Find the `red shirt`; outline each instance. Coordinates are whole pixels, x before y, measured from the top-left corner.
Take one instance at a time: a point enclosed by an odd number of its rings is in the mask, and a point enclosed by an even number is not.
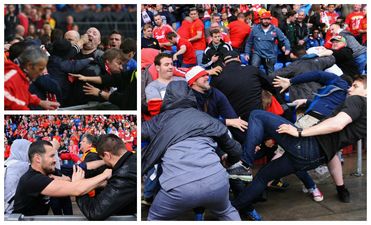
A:
[[[348,15],[345,20],[345,22],[348,26],[348,30],[355,36],[357,36],[359,35],[358,30],[360,27],[360,22],[361,20],[364,16],[363,12],[353,12],[349,14]]]
[[[197,20],[193,21],[190,29],[190,33],[191,37],[192,37],[196,36],[198,31],[201,31],[202,33],[201,38],[197,40],[192,42],[192,43],[194,50],[205,50],[206,46],[205,36],[204,31],[204,26],[203,22],[199,19],[195,19]]]
[[[164,43],[168,43],[169,42],[166,37],[167,34],[174,31],[172,29],[169,25],[165,24],[160,27],[156,26],[153,30],[153,37],[157,39],[160,44]],[[163,48],[167,50],[171,50],[171,46],[164,46]]]
[[[339,14],[334,11],[335,12],[323,11],[325,12],[321,12],[320,15],[321,16],[320,21],[322,23],[324,23],[329,26],[334,23],[335,23],[337,18],[338,18]]]
[[[177,49],[180,50],[181,46],[185,45],[186,49],[185,53],[183,53],[183,63],[188,64],[197,64],[197,61],[195,52],[194,47],[189,41],[185,39],[180,37],[177,44]]]
[[[185,20],[184,21],[183,19],[182,24],[177,31],[178,35],[183,38],[189,40],[187,39],[191,38],[191,35],[190,31],[192,24],[192,22]]]
[[[244,46],[241,46],[245,39],[250,33],[251,29],[249,25],[247,23],[237,20],[232,22],[228,25],[229,29],[231,44],[233,48],[239,48]]]
[[[365,15],[365,17],[361,19],[360,23],[360,27],[359,28],[363,30],[367,30],[367,18]],[[368,32],[362,34],[362,44],[365,44],[367,41],[367,33]]]

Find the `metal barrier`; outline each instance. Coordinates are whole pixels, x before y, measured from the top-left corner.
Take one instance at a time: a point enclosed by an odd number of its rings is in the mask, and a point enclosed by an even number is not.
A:
[[[357,145],[357,167],[356,171],[353,175],[358,177],[363,176],[362,169],[362,140],[358,140]]]
[[[114,105],[109,102],[89,102],[86,104],[73,106],[61,108],[57,109],[61,111],[72,110],[92,110],[92,109],[111,110],[119,109],[118,107]]]
[[[66,215],[62,216],[58,215],[43,215],[29,216],[25,216],[22,214],[12,214],[8,215],[4,215],[4,220],[7,221],[87,221],[86,217],[78,215]],[[127,216],[112,216],[106,219],[106,221],[136,221],[137,219],[136,215],[129,215]]]

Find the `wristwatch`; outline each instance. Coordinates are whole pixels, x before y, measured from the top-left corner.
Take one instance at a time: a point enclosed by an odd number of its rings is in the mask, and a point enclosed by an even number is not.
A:
[[[302,136],[302,134],[303,128],[297,128],[298,133],[298,137],[301,138]]]

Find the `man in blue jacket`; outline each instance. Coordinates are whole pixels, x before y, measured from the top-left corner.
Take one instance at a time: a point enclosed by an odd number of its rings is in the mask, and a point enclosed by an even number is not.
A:
[[[253,48],[254,50],[251,57],[251,65],[258,67],[263,64],[268,75],[269,74],[273,73],[275,64],[277,60],[277,53],[278,55],[276,40],[281,42],[285,45],[282,49],[287,56],[290,52],[290,45],[289,41],[282,31],[278,28],[271,24],[271,16],[270,12],[266,12],[261,15],[260,20],[261,21],[259,25],[254,26],[251,33],[248,38],[245,48],[245,58],[248,62]]]

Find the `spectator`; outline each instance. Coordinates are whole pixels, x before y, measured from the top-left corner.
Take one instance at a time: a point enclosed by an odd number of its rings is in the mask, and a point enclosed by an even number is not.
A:
[[[28,216],[37,215],[47,215],[49,208],[49,204],[48,200],[45,196],[55,197],[66,196],[70,195],[75,196],[83,194],[95,187],[102,182],[110,178],[112,173],[112,170],[105,170],[105,172],[91,179],[83,179],[84,173],[79,166],[74,172],[72,182],[69,178],[63,177],[60,178],[56,177],[51,178],[47,175],[51,175],[55,170],[56,161],[55,158],[56,151],[50,142],[46,141],[38,141],[31,144],[28,153],[31,165],[28,171],[20,178],[14,200],[14,213],[21,213]],[[28,187],[35,187],[35,189],[31,189]]]
[[[347,24],[347,28],[354,36],[359,42],[360,44],[361,42],[361,40],[359,31],[360,22],[364,16],[364,14],[361,10],[362,6],[361,4],[354,4],[353,7],[353,11],[346,16],[345,20],[345,24]]]
[[[260,18],[261,22],[259,25],[254,26],[248,39],[245,48],[245,58],[247,61],[250,59],[250,55],[253,47],[254,51],[251,57],[251,65],[258,67],[263,64],[266,70],[268,75],[274,73],[274,66],[276,62],[277,58],[277,53],[275,41],[277,39],[284,44],[283,50],[287,56],[290,52],[290,45],[288,40],[281,30],[270,23],[271,21],[271,16],[269,12],[264,12]]]
[[[189,40],[187,39],[191,38],[191,35],[190,31],[192,24],[192,19],[188,16],[186,16],[183,20],[181,24],[181,25],[177,31],[178,35],[183,38]]]
[[[304,45],[305,43],[305,39],[307,38],[309,31],[308,33],[308,29],[307,25],[304,20],[306,15],[305,16],[305,12],[303,10],[299,10],[297,13],[296,24],[295,22],[296,36],[297,39],[296,44],[299,45]]]
[[[280,28],[282,31],[286,36],[290,42],[291,47],[292,46],[295,46],[297,42],[296,31],[296,23],[295,25],[296,17],[296,12],[294,11],[290,11],[288,12],[287,13],[287,17],[285,21],[282,21],[281,25],[280,23]]]
[[[7,39],[11,36],[16,34],[16,26],[20,24],[20,22],[16,14],[16,9],[14,5],[8,5],[7,8],[7,14],[6,14],[4,19],[5,23],[5,39]]]
[[[143,27],[143,35],[141,41],[141,48],[152,48],[160,50],[161,49],[159,43],[157,39],[153,38],[153,28],[151,24],[145,24]]]
[[[327,6],[327,10],[322,11],[321,14],[321,18],[320,22],[325,24],[326,26],[325,30],[327,31],[329,28],[331,24],[335,23],[339,15],[335,10],[336,5],[334,4],[328,4]]]
[[[314,28],[313,30],[312,28],[312,33],[310,34],[306,40],[306,49],[313,47],[323,46],[324,44],[324,40],[321,36],[320,34],[320,30],[318,28]]]
[[[173,54],[173,61],[177,62],[181,62],[181,67],[188,68],[190,68],[196,65],[197,65],[196,53],[191,43],[187,40],[183,38],[178,36],[175,32],[171,32],[166,35],[166,37],[169,41],[171,43],[177,46],[177,52]],[[182,60],[179,59],[181,56]]]
[[[156,15],[154,18],[154,19],[156,26],[153,30],[153,37],[157,39],[159,43],[162,50],[167,51],[171,51],[171,48],[172,44],[166,39],[166,35],[171,32],[175,32],[174,31],[172,27],[168,25],[163,23],[161,15]]]
[[[45,109],[55,109],[59,106],[59,102],[52,102],[45,100],[41,100],[36,96],[31,94],[28,89],[29,89],[30,81],[36,80],[41,74],[44,70],[47,64],[48,58],[45,52],[38,48],[33,47],[29,47],[17,58],[20,63],[19,66],[14,63],[10,61],[5,62],[5,86],[4,95],[5,99],[4,101],[5,109],[10,110],[27,110],[32,105],[38,105]]]
[[[202,58],[203,52],[206,47],[205,37],[204,32],[205,31],[203,22],[200,20],[198,12],[196,8],[191,8],[189,12],[189,16],[190,16],[192,20],[192,24],[191,28],[190,37],[187,41],[191,42],[194,49],[196,51],[197,65],[200,65],[202,62]]]
[[[243,13],[238,13],[237,16],[237,20],[233,21],[228,25],[231,42],[231,44],[235,51],[240,52],[242,51],[244,41],[250,34],[251,29],[249,25],[245,22],[245,17]]]
[[[353,56],[358,67],[358,70],[359,74],[363,74],[367,61],[367,49],[366,47],[361,45],[350,32],[345,30],[341,28],[339,24],[336,23],[331,25],[330,30],[333,36],[337,35],[341,35],[342,36],[346,39],[347,45],[348,47],[352,49],[353,53]]]
[[[227,52],[233,51],[232,46],[226,43],[222,40],[222,34],[220,30],[218,29],[214,29],[210,31],[211,38],[212,40],[205,50],[203,57],[202,64],[205,68],[209,68],[209,67],[213,68],[217,66],[223,66],[223,61],[224,57],[229,53]]]
[[[109,36],[108,47],[111,48],[115,48],[119,49],[121,45],[122,40],[122,36],[120,32],[114,30],[114,32],[113,30]]]
[[[106,165],[110,168],[112,168],[112,176],[107,180],[107,184],[99,194],[92,198],[87,195],[84,195],[76,199],[78,205],[83,214],[90,220],[103,220],[113,215],[132,215],[136,213],[136,191],[137,187],[136,182],[136,156],[126,150],[124,143],[120,138],[112,134],[101,136],[97,146],[97,150],[100,157],[102,157]]]

